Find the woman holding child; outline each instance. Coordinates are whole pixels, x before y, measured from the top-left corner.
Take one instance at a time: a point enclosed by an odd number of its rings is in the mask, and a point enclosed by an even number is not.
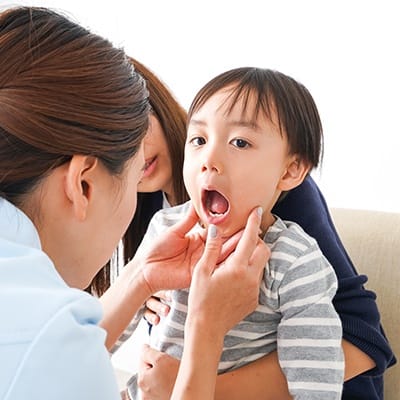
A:
[[[307,233],[316,238],[323,253],[333,267],[338,279],[338,290],[333,300],[333,304],[341,319],[343,328],[343,346],[346,362],[343,398],[351,399],[357,397],[369,399],[381,399],[383,395],[383,379],[382,372],[393,363],[394,358],[380,325],[374,293],[364,288],[366,277],[358,275],[341,243],[333,224],[323,197],[311,176],[307,175],[303,183],[289,192],[275,204],[272,212],[285,220],[296,221]],[[137,61],[133,60],[137,70],[145,77],[149,90],[154,116],[158,121],[153,132],[144,139],[150,142],[146,159],[156,160],[158,154],[175,154],[169,159],[174,171],[178,168],[175,161],[183,159],[182,137],[186,137],[182,108],[163,84],[153,73]],[[288,396],[286,381],[279,366],[276,351],[234,371],[219,375],[217,379],[216,398],[245,399],[273,398]],[[170,189],[179,187],[182,194],[183,180],[180,173],[165,174],[165,169],[159,165],[144,177],[139,185],[139,207],[145,219],[134,218],[124,238],[125,261],[131,259],[147,227],[147,222],[155,212],[161,208],[181,203],[187,200],[187,195],[174,197],[174,191]],[[171,390],[179,363],[175,360],[153,349],[146,347],[143,352],[140,375],[141,386],[150,391],[163,391],[162,381],[167,394]],[[146,311],[146,318],[157,323],[160,315],[164,316],[168,309],[167,305],[159,302],[154,298],[150,298],[146,304],[156,312]],[[164,141],[151,139],[160,137],[164,136]],[[121,341],[130,336],[128,330]]]

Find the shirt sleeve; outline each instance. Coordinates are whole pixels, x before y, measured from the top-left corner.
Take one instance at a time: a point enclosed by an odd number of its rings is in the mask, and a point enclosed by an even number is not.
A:
[[[288,193],[286,197],[275,206],[273,212],[283,219],[293,221],[299,224],[308,234],[316,239],[323,254],[334,268],[338,281],[338,290],[332,302],[341,319],[343,328],[343,338],[356,346],[375,361],[376,367],[370,371],[366,372],[363,376],[373,376],[381,379],[383,373],[387,367],[394,364],[395,358],[391,349],[380,322],[380,316],[376,302],[376,294],[370,290],[365,289],[364,285],[367,280],[367,276],[358,274],[339,237],[332,220],[325,199],[314,181],[309,175],[302,184]],[[365,379],[361,386],[366,387]]]
[[[98,307],[97,314],[101,313],[99,305],[94,304],[94,299],[87,297],[68,304],[56,313],[43,327],[32,342],[16,374],[6,400],[26,399],[89,400],[121,400],[116,379],[109,356],[104,344],[105,336],[105,331],[97,325],[98,317],[94,318],[93,308]]]
[[[113,347],[111,348],[110,353],[113,354],[132,336],[136,329],[141,319],[144,315],[146,308],[145,304],[144,304],[135,315],[134,317],[127,327],[121,335],[117,340]]]
[[[340,399],[341,395],[344,375],[344,362],[341,344],[342,334],[341,322],[332,304],[332,299],[336,291],[337,285],[336,277],[331,267],[315,244],[295,260],[282,279],[278,290],[279,306],[282,318],[278,328],[278,336],[277,345],[279,361],[287,379],[289,391],[297,399],[328,399],[333,400]]]

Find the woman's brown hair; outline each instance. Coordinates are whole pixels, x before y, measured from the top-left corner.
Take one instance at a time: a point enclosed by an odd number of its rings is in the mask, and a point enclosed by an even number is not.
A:
[[[122,50],[114,48],[110,42],[92,33],[65,17],[48,9],[37,7],[18,7],[7,10],[0,14],[0,196],[17,205],[24,200],[25,196],[53,169],[68,161],[75,154],[91,155],[97,157],[111,173],[116,175],[122,172],[126,162],[137,152],[148,127],[149,102],[144,80],[133,69]]]
[[[185,188],[183,180],[183,171],[184,149],[186,137],[186,122],[187,114],[183,107],[179,104],[165,84],[151,71],[145,66],[134,58],[129,58],[136,71],[145,79],[149,93],[149,100],[152,108],[152,112],[158,120],[164,132],[172,167],[173,191],[178,204],[182,203],[188,200],[188,195]],[[153,193],[138,193],[137,207],[134,217],[123,238],[123,247],[122,260],[116,257],[115,262],[122,266],[132,259],[138,248],[146,231],[151,218],[156,210],[154,203],[154,198]],[[111,279],[111,263],[108,263],[103,269],[99,271],[88,290],[96,295],[100,295],[109,287]]]

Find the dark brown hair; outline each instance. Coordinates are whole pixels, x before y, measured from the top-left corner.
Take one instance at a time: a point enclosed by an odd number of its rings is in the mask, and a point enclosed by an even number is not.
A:
[[[49,9],[37,7],[16,7],[0,13],[0,196],[18,205],[43,177],[53,169],[68,161],[75,153],[96,156],[112,174],[119,175],[123,170],[126,162],[136,153],[148,127],[148,114],[150,109],[144,80],[133,69],[122,50],[114,48],[110,42],[92,33],[65,17]]]
[[[184,185],[183,176],[183,170],[184,148],[186,137],[186,112],[174,97],[166,85],[152,72],[145,66],[134,58],[129,58],[138,73],[145,79],[149,93],[149,98],[153,113],[158,120],[164,132],[172,167],[173,191],[178,204],[187,201],[189,198]],[[116,258],[116,263],[124,265],[133,258],[141,242],[146,231],[151,218],[156,210],[154,203],[153,193],[138,193],[137,206],[135,215],[123,238],[123,249],[122,260]],[[93,294],[100,295],[109,287],[111,279],[111,265],[110,261],[95,277],[88,291],[92,292]]]
[[[184,149],[186,138],[186,124],[187,114],[183,107],[179,104],[167,86],[148,68],[134,58],[129,58],[135,69],[145,79],[149,94],[149,99],[153,114],[156,116],[164,132],[172,167],[173,191],[178,203],[182,203],[189,199],[183,181],[183,171]]]
[[[316,105],[310,93],[303,85],[292,78],[278,71],[251,67],[242,67],[227,71],[217,76],[202,87],[195,97],[188,111],[188,120],[212,96],[222,89],[229,88],[230,92],[228,99],[229,103],[228,114],[239,99],[243,100],[244,107],[243,112],[245,112],[251,98],[256,97],[256,104],[253,117],[255,120],[261,111],[268,119],[272,120],[273,113],[276,112],[280,133],[286,135],[288,140],[290,154],[296,154],[311,167],[317,167],[322,157],[323,137],[322,125]]]

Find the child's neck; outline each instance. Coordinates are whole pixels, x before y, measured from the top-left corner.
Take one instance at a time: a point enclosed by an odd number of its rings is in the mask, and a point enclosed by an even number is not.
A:
[[[261,232],[260,237],[264,237],[266,233],[270,226],[272,226],[276,220],[275,216],[269,211],[265,211],[262,217],[261,225],[260,226]]]

